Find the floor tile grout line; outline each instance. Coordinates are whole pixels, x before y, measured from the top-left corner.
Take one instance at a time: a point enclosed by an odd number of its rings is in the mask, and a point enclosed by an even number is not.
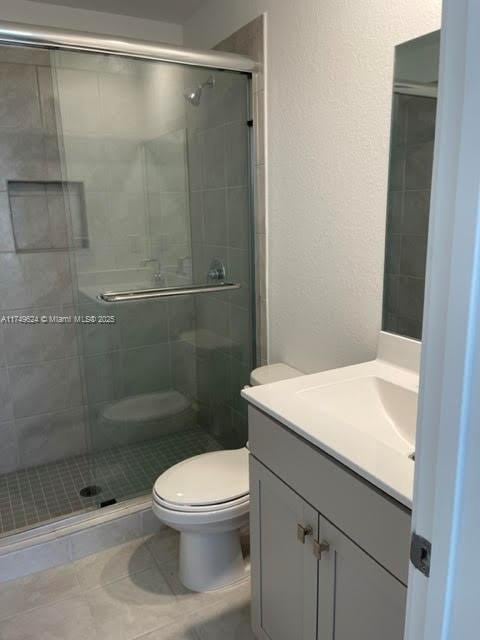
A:
[[[27,621],[31,622],[32,614],[37,618],[39,611],[47,609],[70,602],[82,603],[87,607],[91,624],[97,633],[101,633],[104,621],[103,617],[99,620],[97,613],[93,607],[92,600],[95,596],[97,590],[108,591],[108,587],[120,582],[128,580],[136,576],[155,570],[161,575],[172,598],[171,605],[165,605],[166,618],[158,624],[152,619],[152,626],[141,632],[126,636],[126,640],[147,640],[149,636],[164,629],[187,628],[197,640],[206,639],[203,626],[218,617],[218,613],[222,616],[231,610],[235,612],[238,606],[243,607],[248,604],[248,592],[242,588],[248,582],[246,581],[221,591],[218,599],[211,602],[205,602],[203,595],[192,592],[187,594],[189,601],[187,610],[181,607],[182,594],[177,593],[159,566],[155,565],[132,573],[129,569],[126,574],[106,583],[91,587],[87,586],[83,587],[74,568],[73,572],[78,592],[65,594],[65,596],[1,619],[0,624],[0,638],[3,624],[10,624],[14,621],[16,632],[22,628],[22,617],[27,616]],[[150,550],[148,544],[155,536],[149,535],[141,537],[141,544],[145,544],[147,549],[155,559],[154,555]],[[165,530],[159,533],[165,537],[178,535],[171,531]],[[134,607],[140,603],[135,595],[133,601]],[[168,554],[172,561],[176,556],[176,552]],[[142,589],[141,585],[135,585],[135,580],[129,580],[138,589]],[[192,609],[192,599],[196,604]],[[201,626],[202,634],[197,631]],[[116,616],[116,610],[111,613]],[[100,554],[109,552],[106,550]]]
[[[73,600],[76,598],[81,597],[85,594],[80,591],[77,593],[71,593],[67,595],[62,596],[58,598],[40,605],[34,606],[30,608],[20,611],[10,616],[0,618],[0,626],[7,621],[11,621],[22,616],[30,614],[35,611],[37,611],[48,608],[57,604],[71,600]]]
[[[142,540],[146,543],[146,539],[153,536],[144,536],[144,537],[129,541],[108,549],[75,561],[69,562],[68,564],[39,571],[31,575],[45,574],[51,571],[57,571],[61,569],[70,568],[73,572],[73,576],[79,591],[76,593],[70,593],[67,595],[63,595],[50,601],[40,605],[31,607],[4,618],[0,616],[0,624],[6,621],[40,609],[52,606],[52,605],[86,595],[86,593],[110,586],[132,576],[151,570],[151,567],[132,572],[128,572],[112,580],[92,586],[83,587],[78,576],[78,568],[74,565],[79,565],[82,561],[95,555],[100,555],[108,552],[120,547]],[[0,596],[6,589],[10,583],[17,583],[31,576],[25,576],[4,583],[0,583]],[[154,560],[153,555],[147,547],[150,556]],[[159,567],[155,566],[156,570]]]

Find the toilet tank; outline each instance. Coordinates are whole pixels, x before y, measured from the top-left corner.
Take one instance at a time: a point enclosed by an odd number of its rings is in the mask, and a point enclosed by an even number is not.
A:
[[[277,363],[256,368],[251,372],[250,379],[250,384],[253,386],[263,385],[304,375],[302,372],[284,363]]]

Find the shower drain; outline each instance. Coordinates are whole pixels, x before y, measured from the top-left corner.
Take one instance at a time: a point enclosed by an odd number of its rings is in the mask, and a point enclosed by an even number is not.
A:
[[[81,497],[93,497],[98,495],[102,492],[102,488],[98,486],[94,485],[90,485],[81,489],[79,493]]]

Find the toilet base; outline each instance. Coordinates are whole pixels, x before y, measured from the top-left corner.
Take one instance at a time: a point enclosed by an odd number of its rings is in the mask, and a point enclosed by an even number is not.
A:
[[[249,573],[248,566],[243,557],[240,541],[240,534],[238,530],[217,533],[204,533],[181,532],[180,537],[179,568],[179,578],[183,585],[192,591],[203,592],[217,590],[234,584],[248,577]]]

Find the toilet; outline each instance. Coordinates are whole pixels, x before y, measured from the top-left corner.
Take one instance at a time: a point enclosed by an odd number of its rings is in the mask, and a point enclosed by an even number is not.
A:
[[[249,570],[243,556],[240,541],[240,531],[249,525],[249,491],[248,450],[246,446],[239,449],[209,452],[182,461],[161,474],[153,487],[152,506],[154,514],[166,525],[180,532],[179,555],[179,577],[184,586],[193,591],[203,592],[217,590],[239,582],[248,576]],[[302,375],[300,371],[281,363],[259,367],[252,372],[250,379],[252,385],[266,384]]]

